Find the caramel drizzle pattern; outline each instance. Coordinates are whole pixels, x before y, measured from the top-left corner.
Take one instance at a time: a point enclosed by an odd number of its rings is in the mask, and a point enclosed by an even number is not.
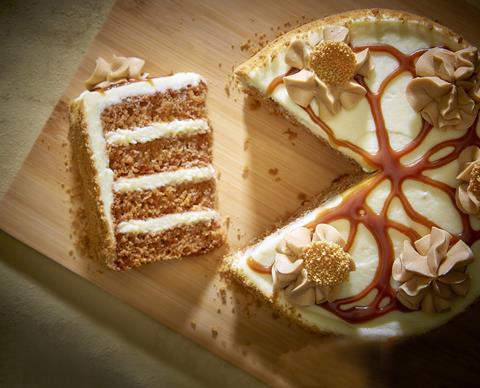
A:
[[[423,183],[440,190],[448,195],[452,203],[456,207],[454,188],[423,175],[424,171],[441,167],[457,159],[462,150],[471,145],[480,146],[480,139],[476,132],[477,119],[464,135],[459,138],[444,141],[434,146],[418,159],[409,165],[403,165],[399,160],[405,155],[415,150],[427,136],[433,126],[424,121],[418,135],[402,149],[396,151],[391,147],[381,107],[381,98],[389,83],[406,70],[415,76],[415,60],[427,50],[420,50],[408,55],[404,54],[392,46],[380,44],[355,47],[354,51],[358,52],[367,48],[374,52],[384,52],[396,57],[398,65],[382,82],[376,94],[371,91],[360,76],[355,78],[367,91],[366,95],[376,127],[378,150],[375,154],[370,154],[351,142],[335,138],[332,129],[317,116],[310,107],[304,108],[312,120],[323,129],[330,143],[338,147],[345,147],[362,156],[368,165],[377,171],[368,183],[346,197],[338,207],[326,211],[307,227],[311,228],[320,223],[330,223],[337,220],[348,220],[351,225],[345,249],[350,251],[360,223],[373,235],[378,247],[379,261],[374,277],[370,284],[359,294],[332,302],[324,302],[321,306],[349,323],[358,323],[368,321],[394,310],[409,311],[398,302],[395,290],[390,286],[391,270],[395,255],[392,241],[387,229],[395,230],[407,236],[412,242],[421,237],[415,230],[388,218],[388,210],[393,200],[398,198],[410,220],[429,229],[437,225],[414,209],[401,189],[403,182],[407,179]],[[384,180],[390,181],[390,191],[379,214],[371,210],[366,204],[367,196]],[[473,230],[470,224],[468,215],[459,212],[463,224],[462,234],[454,237],[463,239],[470,246],[480,238],[480,231]],[[270,95],[283,81],[283,77],[295,73],[299,69],[290,69],[288,73],[275,78],[266,90]],[[376,296],[368,305],[362,306],[354,305],[375,289],[377,290]],[[434,161],[429,160],[436,152],[452,147],[453,151]],[[266,272],[267,268],[261,266],[253,260],[249,260],[249,266],[260,272]],[[343,304],[353,306],[342,309]]]

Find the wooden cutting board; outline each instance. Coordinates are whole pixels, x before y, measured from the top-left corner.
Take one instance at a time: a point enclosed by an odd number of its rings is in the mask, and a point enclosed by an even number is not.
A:
[[[257,306],[251,298],[236,290],[226,289],[216,272],[223,255],[244,245],[254,236],[299,207],[302,201],[328,187],[333,178],[349,171],[348,165],[308,134],[294,128],[282,119],[247,104],[238,92],[225,90],[233,67],[248,57],[248,46],[254,47],[262,33],[270,40],[278,33],[310,19],[355,8],[381,6],[406,10],[440,20],[476,45],[480,44],[479,9],[465,2],[436,1],[434,7],[432,2],[414,0],[404,1],[256,1],[158,2],[138,0],[134,2],[118,2],[88,51],[7,194],[0,205],[0,227],[16,238],[155,319],[272,385],[354,385],[367,386],[405,382],[416,384],[435,381],[445,384],[471,383],[477,372],[472,366],[480,357],[480,310],[477,306],[447,326],[416,339],[385,343],[363,342],[314,336],[274,315],[268,306]],[[203,257],[155,264],[123,273],[109,271],[75,253],[71,228],[72,220],[69,193],[79,185],[65,168],[68,159],[67,134],[68,127],[67,104],[83,90],[83,82],[93,69],[97,55],[110,59],[112,54],[144,57],[150,74],[163,74],[173,71],[196,71],[209,80],[209,111],[215,130],[215,165],[221,175],[219,183],[220,210],[225,218],[230,218],[227,247]]]

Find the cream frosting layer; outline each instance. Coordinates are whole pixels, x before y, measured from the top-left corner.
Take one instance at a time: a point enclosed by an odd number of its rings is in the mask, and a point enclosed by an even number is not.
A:
[[[217,220],[221,217],[218,212],[214,210],[207,210],[203,211],[195,211],[171,214],[166,215],[161,217],[142,220],[135,220],[123,221],[117,225],[117,233],[133,233],[137,234],[142,233],[158,233],[178,226],[187,225],[208,221]]]
[[[171,76],[155,78],[144,81],[132,83],[109,89],[103,92],[94,92],[84,91],[77,99],[77,101],[82,101],[84,109],[89,143],[94,163],[97,173],[97,183],[99,187],[102,211],[109,228],[109,230],[113,238],[114,231],[111,210],[113,199],[113,186],[114,176],[113,172],[109,167],[109,161],[107,152],[106,141],[103,132],[101,117],[102,111],[107,107],[119,103],[126,98],[139,95],[150,95],[170,89],[178,89],[190,86],[196,86],[201,82],[206,82],[201,76],[195,73],[178,73]]]
[[[472,248],[476,258],[467,270],[472,279],[472,286],[466,297],[455,300],[450,311],[435,315],[420,311],[405,313],[396,310],[364,323],[351,324],[319,306],[293,307],[299,313],[303,322],[320,330],[355,336],[386,337],[421,333],[441,325],[468,307],[480,294],[480,242],[476,241]],[[453,51],[461,48],[457,42],[441,33],[436,28],[430,29],[416,22],[374,19],[354,21],[349,25],[353,47],[381,43],[389,44],[407,54],[423,48],[447,44]],[[272,276],[254,271],[246,264],[249,256],[267,267],[272,264],[277,244],[290,231],[309,224],[327,209],[336,207],[356,189],[354,188],[337,196],[269,236],[256,245],[236,254],[232,267],[269,298],[273,295]],[[421,117],[409,106],[404,90],[412,75],[404,72],[391,82],[383,94],[381,105],[392,148],[397,151],[413,140],[421,129]],[[333,116],[313,102],[310,106],[322,120],[331,127],[336,138],[352,142],[371,154],[378,150],[375,127],[369,106],[366,99],[349,110],[344,110]],[[407,180],[403,186],[403,191],[412,207],[450,233],[457,235],[463,231],[458,209],[445,193],[427,184],[413,180]],[[378,264],[378,249],[374,237],[361,223],[350,251],[357,269],[351,273],[349,282],[342,284],[339,297],[349,297],[357,294],[368,286],[374,277]],[[258,66],[250,71],[247,84],[265,93],[270,82],[276,77],[287,72],[289,68],[285,63],[285,52],[280,52],[273,59],[267,58],[264,66]],[[313,122],[305,111],[290,99],[284,85],[279,85],[271,95],[272,99],[283,107],[314,134],[328,142],[327,136],[320,127]],[[401,162],[406,165],[413,163],[427,151],[444,140],[461,137],[466,131],[439,131],[434,127],[417,148],[402,157]],[[380,84],[397,66],[397,60],[388,53],[374,52],[372,56],[374,63],[374,72],[364,80],[372,91],[377,91]],[[428,233],[428,229],[410,219],[399,200],[394,199],[387,210],[389,218],[417,231],[421,235]],[[378,214],[382,211],[391,188],[390,181],[384,180],[369,194],[366,205]],[[454,185],[459,163],[455,161],[440,168],[428,170],[424,173],[436,181]],[[392,239],[396,256],[400,254],[406,236],[395,230],[387,230]],[[373,170],[363,158],[352,150],[340,147],[340,151],[356,160],[366,172]],[[349,219],[341,219],[331,223],[347,240],[350,229]],[[297,35],[295,39],[306,39],[311,42],[316,42],[323,32],[319,29],[302,35]],[[281,292],[276,302],[289,311],[292,307]],[[368,179],[357,187],[357,189],[372,182]],[[473,226],[480,224],[473,218],[469,219]],[[443,155],[432,155],[431,161]],[[477,134],[480,129],[477,124]]]
[[[318,306],[294,306],[295,310],[301,314],[301,318],[306,324],[314,326],[323,331],[332,332],[353,336],[370,337],[385,337],[418,334],[439,326],[445,323],[454,316],[463,311],[480,295],[480,242],[476,242],[472,248],[476,259],[470,265],[467,272],[471,278],[471,288],[467,296],[455,300],[450,311],[439,314],[432,314],[420,311],[406,313],[394,311],[369,321],[358,324],[351,324],[322,308]],[[250,256],[263,265],[270,265],[274,259],[277,245],[290,232],[302,226],[308,225],[320,216],[325,210],[336,207],[356,189],[352,189],[340,195],[336,196],[326,202],[321,206],[274,233],[270,235],[260,243],[242,252],[237,253],[233,265],[233,269],[240,272],[268,298],[273,297],[273,283],[271,275],[257,272],[251,269],[246,261]],[[343,298],[355,295],[367,287],[374,277],[378,263],[378,250],[372,235],[366,228],[360,226],[350,253],[356,265],[356,270],[351,272],[349,281],[344,283],[340,286],[338,297]],[[394,243],[396,257],[400,254],[406,237],[399,232],[388,230]],[[341,234],[344,239],[348,238],[349,230],[349,221],[344,219],[331,223]],[[374,197],[384,197],[388,187],[380,186],[370,195]],[[284,294],[280,292],[277,302],[287,309],[291,309],[292,305],[286,301]],[[397,221],[404,223],[425,234],[425,230],[406,219],[396,218]],[[452,216],[456,211],[448,201],[442,201],[440,206],[446,206],[445,213]],[[362,185],[368,185],[370,180],[366,180]],[[430,196],[430,192],[424,191],[425,196]],[[391,210],[399,206],[392,204]]]
[[[184,183],[195,183],[213,179],[215,174],[213,167],[212,165],[205,167],[196,167],[192,168],[146,175],[132,178],[120,178],[115,181],[113,185],[113,190],[116,192],[126,192],[140,190],[148,190],[173,185],[178,185]]]
[[[114,131],[108,132],[105,136],[108,145],[122,145],[142,143],[148,142],[159,138],[182,135],[191,135],[201,133],[205,133],[209,131],[209,125],[207,121],[202,119],[188,119],[186,120],[176,120],[169,122],[154,123],[151,125],[145,127],[130,129],[118,129]]]
[[[393,46],[407,54],[423,48],[446,44],[453,49],[460,49],[459,44],[452,39],[446,43],[445,36],[435,29],[429,30],[426,26],[411,22],[400,23],[393,20],[376,20],[371,17],[366,20],[356,21],[349,25],[352,47],[368,44],[385,43]],[[314,103],[310,104],[314,110],[333,130],[337,139],[350,141],[373,154],[378,148],[374,123],[366,98],[352,108],[332,115],[324,108],[320,108]],[[394,128],[390,128],[391,144],[394,149],[399,149],[414,137],[417,125],[421,123],[420,116],[409,106],[403,88],[411,77],[407,75],[402,75],[395,88],[391,88],[389,99],[382,101],[385,117],[394,119],[396,124]],[[259,66],[251,70],[248,76],[248,84],[265,93],[272,79],[287,72],[290,68],[285,61],[285,51],[282,51],[272,59],[268,57],[264,66]],[[272,93],[271,98],[282,106],[302,124],[311,130],[313,134],[327,141],[329,141],[324,131],[312,121],[308,114],[298,105],[291,100],[283,83]],[[380,83],[396,66],[397,60],[388,53],[373,53],[374,71],[366,80],[367,85],[374,90],[378,87]],[[359,163],[365,171],[372,171],[362,156],[349,149],[341,147],[341,151]],[[295,39],[306,39],[312,44],[319,41],[322,32],[322,28],[303,34],[296,35]],[[404,128],[401,133],[397,128]],[[397,103],[388,103],[393,101]]]

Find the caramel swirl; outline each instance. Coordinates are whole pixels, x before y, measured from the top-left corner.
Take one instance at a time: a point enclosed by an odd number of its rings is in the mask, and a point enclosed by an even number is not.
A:
[[[476,132],[476,119],[463,136],[453,139],[442,141],[425,152],[414,163],[407,165],[400,163],[401,158],[419,147],[432,129],[432,125],[425,121],[419,134],[401,150],[394,150],[390,145],[381,107],[381,98],[388,85],[399,75],[406,71],[415,75],[415,62],[427,50],[421,50],[407,55],[392,46],[384,44],[377,44],[352,48],[357,54],[364,50],[387,53],[395,57],[399,64],[382,82],[377,93],[371,92],[360,77],[356,77],[358,81],[367,91],[366,96],[374,119],[379,147],[377,153],[371,154],[355,144],[335,137],[333,130],[314,113],[311,108],[305,108],[311,119],[315,123],[324,131],[330,143],[336,147],[345,147],[362,156],[366,162],[377,172],[367,185],[360,187],[344,199],[341,204],[334,208],[325,210],[308,227],[313,228],[320,223],[326,224],[339,220],[348,220],[350,224],[350,232],[344,248],[348,252],[354,242],[358,227],[362,225],[369,230],[377,244],[379,260],[376,272],[370,284],[358,294],[350,297],[322,303],[321,307],[350,323],[358,323],[368,321],[395,310],[410,311],[395,298],[397,291],[391,286],[392,266],[395,257],[392,239],[386,230],[395,230],[405,235],[412,242],[422,237],[412,228],[389,219],[387,212],[394,198],[399,200],[409,218],[413,221],[430,229],[437,226],[430,220],[412,207],[402,189],[403,182],[408,179],[417,181],[442,191],[448,196],[455,205],[455,189],[441,182],[429,178],[422,172],[445,166],[458,159],[461,152],[472,145],[480,147],[480,140]],[[391,190],[385,201],[382,211],[378,214],[374,212],[366,205],[368,196],[380,184],[386,180],[390,180]],[[462,225],[462,233],[459,237],[469,246],[480,239],[480,231],[475,231],[471,225],[467,214],[459,213]],[[440,151],[453,147],[454,151],[439,159],[432,161],[431,157]],[[375,296],[366,306],[357,304],[376,290]],[[280,84],[281,76],[274,79],[268,89],[270,93]],[[292,68],[288,73],[292,75]]]

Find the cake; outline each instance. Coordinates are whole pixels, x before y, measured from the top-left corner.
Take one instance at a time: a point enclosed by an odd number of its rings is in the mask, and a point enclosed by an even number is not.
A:
[[[283,226],[225,259],[223,272],[286,316],[314,332],[363,337],[395,337],[422,333],[444,324],[472,304],[480,294],[480,167],[478,114],[480,95],[478,51],[460,36],[443,26],[428,19],[399,11],[375,9],[348,12],[312,22],[282,35],[236,69],[235,76],[245,93],[260,101],[273,112],[304,128],[357,166],[359,172],[339,181]]]
[[[220,217],[216,209],[215,173],[212,163],[212,130],[207,116],[206,103],[207,86],[205,80],[196,73],[181,73],[153,78],[142,72],[144,61],[138,58],[114,57],[112,64],[99,57],[94,73],[86,82],[87,90],[72,102],[70,108],[70,137],[73,156],[79,170],[85,194],[90,255],[114,270],[130,269],[150,262],[206,253],[221,245],[224,238],[220,226]]]

